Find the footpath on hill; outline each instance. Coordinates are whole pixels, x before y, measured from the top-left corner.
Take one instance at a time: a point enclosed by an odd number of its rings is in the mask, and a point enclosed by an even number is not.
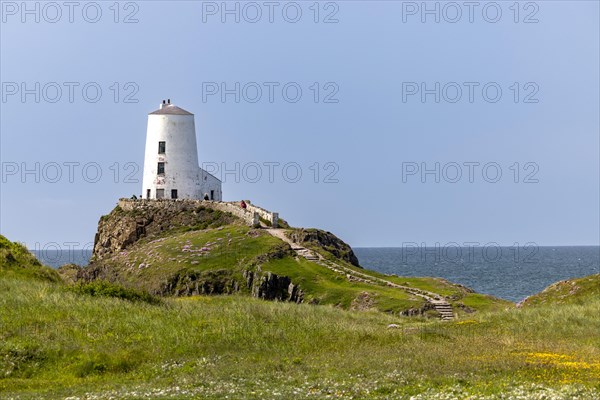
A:
[[[440,315],[442,320],[450,320],[454,319],[454,313],[451,304],[442,296],[436,293],[397,284],[388,280],[357,271],[330,260],[325,259],[322,255],[304,247],[299,244],[292,241],[285,233],[284,229],[269,228],[264,226],[265,230],[273,236],[280,239],[290,245],[292,249],[299,256],[316,263],[344,276],[350,281],[356,281],[393,287],[422,298],[429,302]]]

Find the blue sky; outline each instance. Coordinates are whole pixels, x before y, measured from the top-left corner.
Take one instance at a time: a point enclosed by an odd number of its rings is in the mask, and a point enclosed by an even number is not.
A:
[[[558,245],[599,245],[599,2],[583,1],[506,2],[480,2],[471,12],[458,1],[459,8],[428,1],[429,10],[439,6],[439,22],[421,9],[421,2],[382,1],[274,2],[271,23],[265,3],[227,2],[229,10],[238,7],[240,15],[223,13],[222,2],[180,1],[119,2],[118,15],[113,1],[81,2],[71,11],[59,1],[58,11],[42,2],[28,2],[29,15],[21,9],[21,2],[2,2],[1,36],[1,145],[2,175],[0,229],[3,235],[33,247],[51,243],[84,245],[93,241],[99,217],[114,208],[117,198],[140,194],[147,115],[165,98],[195,114],[201,163],[235,171],[224,176],[224,200],[245,198],[276,212],[293,225],[330,230],[354,246],[400,246],[404,243],[480,243]],[[269,164],[275,169],[272,181],[268,180]],[[222,84],[230,93],[221,98]],[[263,175],[256,179],[257,164]]]

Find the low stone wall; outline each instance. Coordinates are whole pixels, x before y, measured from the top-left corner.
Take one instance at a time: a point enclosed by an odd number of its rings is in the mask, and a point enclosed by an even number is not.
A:
[[[175,211],[180,210],[187,210],[195,208],[199,206],[210,208],[230,213],[242,219],[250,226],[256,227],[260,225],[259,217],[259,213],[252,210],[240,208],[239,203],[231,202],[223,202],[199,200],[181,199],[123,199],[118,200],[118,205],[124,210],[130,211],[138,209],[142,210],[146,208],[162,208]]]
[[[278,228],[278,213],[269,211],[260,207],[254,205],[248,200],[244,200],[247,204],[247,209],[258,214],[262,218],[270,222],[273,228]]]
[[[257,227],[260,225],[259,216],[258,214],[247,209],[242,209],[238,203],[229,202],[225,202],[203,201],[203,205],[217,209],[225,212],[229,212],[236,216],[240,217],[247,222],[250,226]]]

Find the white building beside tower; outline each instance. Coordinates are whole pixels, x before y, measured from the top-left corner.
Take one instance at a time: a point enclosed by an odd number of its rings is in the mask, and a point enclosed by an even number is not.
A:
[[[218,201],[222,201],[222,188],[221,181],[209,173],[199,167],[194,118],[193,114],[174,105],[169,101],[163,101],[158,110],[151,112],[148,116],[142,192],[143,198],[150,199],[207,199]]]

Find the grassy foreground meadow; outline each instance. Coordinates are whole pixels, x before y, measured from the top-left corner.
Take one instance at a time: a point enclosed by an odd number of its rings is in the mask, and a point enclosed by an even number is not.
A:
[[[476,314],[473,318],[447,322],[394,316],[377,311],[347,311],[335,307],[265,301],[236,295],[170,298],[154,303],[83,294],[49,280],[21,278],[1,273],[0,285],[0,398],[7,399],[67,398],[71,399],[214,398],[298,399],[313,398],[426,399],[600,399],[600,298],[591,298],[583,304],[547,305]]]

